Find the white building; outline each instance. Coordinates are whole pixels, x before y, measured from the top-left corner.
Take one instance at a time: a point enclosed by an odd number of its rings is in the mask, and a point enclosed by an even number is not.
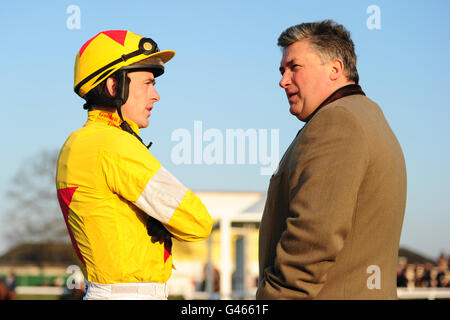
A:
[[[253,192],[225,192],[199,191],[195,193],[206,206],[214,221],[213,232],[208,240],[196,243],[181,243],[174,240],[173,253],[175,269],[168,283],[170,295],[181,295],[188,299],[199,298],[203,299],[216,298],[224,299],[237,298],[254,298],[256,289],[258,274],[258,229],[265,203],[265,193]],[[209,260],[220,275],[219,292],[214,292],[213,274],[212,269],[207,268]],[[203,288],[203,292],[198,291]]]

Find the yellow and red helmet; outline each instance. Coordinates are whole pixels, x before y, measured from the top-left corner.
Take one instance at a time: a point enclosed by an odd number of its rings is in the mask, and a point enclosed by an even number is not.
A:
[[[164,64],[172,58],[176,53],[172,50],[159,51],[156,43],[151,38],[146,38],[126,30],[110,30],[101,32],[86,42],[79,51],[76,57],[74,75],[74,90],[80,97],[84,97],[86,94],[119,69],[151,69],[155,74],[155,78],[164,72]]]

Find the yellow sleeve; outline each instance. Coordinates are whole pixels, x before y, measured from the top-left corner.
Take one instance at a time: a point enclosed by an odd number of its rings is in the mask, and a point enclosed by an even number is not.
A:
[[[104,150],[102,162],[105,178],[110,189],[132,203],[147,214],[162,222],[175,238],[182,241],[196,241],[206,239],[210,234],[212,227],[212,219],[202,201],[179,181],[167,170],[158,161],[139,141],[127,133],[115,139],[113,149]]]

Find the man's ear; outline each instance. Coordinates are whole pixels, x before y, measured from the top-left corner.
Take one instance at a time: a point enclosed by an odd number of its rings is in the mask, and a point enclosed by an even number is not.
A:
[[[343,61],[339,59],[336,59],[330,62],[330,80],[335,81],[339,79],[343,74],[344,72],[344,68]]]
[[[106,90],[109,95],[113,98],[116,96],[117,90],[117,79],[114,77],[108,77],[106,81]]]

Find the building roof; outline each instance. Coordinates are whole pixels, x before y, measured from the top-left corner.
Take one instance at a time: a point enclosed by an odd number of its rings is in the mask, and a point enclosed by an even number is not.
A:
[[[229,192],[207,191],[195,191],[194,193],[199,197],[206,207],[212,218],[217,220],[224,216],[228,216],[233,217],[241,215],[245,213],[250,213],[249,209],[255,206],[260,209],[262,205],[258,204],[263,198],[265,203],[265,193],[259,192]],[[259,212],[260,216],[262,213],[263,205]]]
[[[262,216],[262,212],[263,213],[266,201],[266,194],[264,194],[261,198],[247,208],[243,211],[243,214],[256,213],[260,213]]]

